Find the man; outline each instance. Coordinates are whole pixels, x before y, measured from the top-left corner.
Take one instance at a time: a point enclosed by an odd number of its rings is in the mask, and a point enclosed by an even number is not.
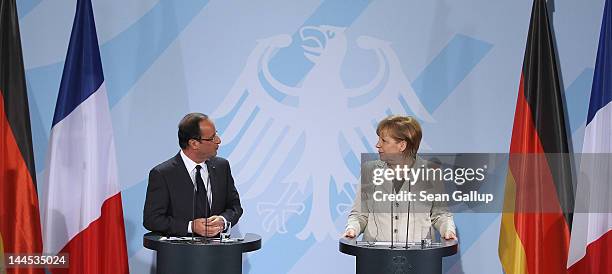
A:
[[[181,120],[178,126],[178,133],[179,145],[181,149],[177,155],[153,168],[150,172],[143,217],[144,227],[151,231],[160,232],[168,235],[185,236],[191,233],[203,236],[212,237],[227,229],[229,224],[233,225],[237,223],[243,212],[228,161],[216,156],[221,140],[217,134],[214,123],[203,113],[189,113]]]

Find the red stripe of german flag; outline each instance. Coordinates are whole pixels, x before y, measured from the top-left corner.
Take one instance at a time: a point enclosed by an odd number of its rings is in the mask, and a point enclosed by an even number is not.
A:
[[[20,37],[15,0],[2,0],[0,4],[0,253],[42,253],[41,231],[38,201],[36,189],[35,173],[30,124]],[[42,269],[14,268],[8,268],[7,273],[43,273]]]
[[[510,157],[499,243],[499,254],[502,265],[506,273],[566,273],[566,265],[569,243],[569,233],[572,219],[571,212],[574,203],[569,161],[567,155],[569,151],[567,139],[563,107],[553,39],[551,33],[545,0],[534,0],[517,101],[510,151]]]

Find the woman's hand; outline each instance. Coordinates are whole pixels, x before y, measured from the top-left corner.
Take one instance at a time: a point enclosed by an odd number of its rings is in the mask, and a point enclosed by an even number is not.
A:
[[[454,232],[450,231],[447,231],[444,235],[444,239],[447,240],[457,240],[457,237]]]
[[[344,232],[343,237],[354,238],[356,235],[356,231],[354,229],[350,228],[349,228]]]

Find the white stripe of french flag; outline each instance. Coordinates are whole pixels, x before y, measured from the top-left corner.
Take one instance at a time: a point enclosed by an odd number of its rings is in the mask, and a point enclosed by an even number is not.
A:
[[[612,53],[610,49],[612,36],[612,8],[608,0],[606,0],[600,35],[599,45],[585,132],[581,162],[578,177],[575,211],[573,221],[568,262],[568,273],[612,273],[612,203],[610,199],[612,195],[612,72]]]
[[[45,173],[46,189],[43,193],[43,238],[45,254],[67,253],[69,257],[69,268],[56,268],[50,270],[54,273],[128,273],[128,262],[120,191],[118,183],[115,149],[111,119],[101,62],[91,0],[78,0],[76,12],[53,121]]]

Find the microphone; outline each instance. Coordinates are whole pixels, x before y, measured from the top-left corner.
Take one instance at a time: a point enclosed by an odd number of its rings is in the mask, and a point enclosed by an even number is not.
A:
[[[391,238],[391,244],[390,248],[395,248],[394,243],[394,238],[393,236],[395,232],[395,229],[393,225],[394,221],[395,218],[393,209],[394,205],[394,204],[399,207],[399,202],[391,202],[391,227],[392,231]],[[401,191],[401,187],[405,181],[401,181],[393,180],[392,191],[394,193],[398,193]]]
[[[192,200],[192,218],[191,222],[192,238],[192,242],[195,242],[195,233],[194,229],[195,225],[195,211],[196,201],[197,183],[196,185],[194,181]]]
[[[395,248],[394,243],[394,228],[393,224],[394,214],[393,208],[394,206],[394,202],[391,202],[391,244],[389,248],[392,249],[394,249]]]
[[[211,184],[211,181],[214,177],[216,169],[215,165],[209,160],[206,163],[208,173],[207,186],[206,184],[207,191],[212,191],[210,184]],[[211,200],[209,203],[210,211],[212,210],[212,198]],[[212,192],[210,192],[211,196],[211,199],[212,197]]]
[[[405,247],[403,248],[407,249],[409,248],[408,244],[409,230],[410,212],[411,208],[411,200],[409,197],[408,201],[407,220],[406,226],[406,230]],[[408,193],[411,193],[411,185],[410,180],[405,181],[408,183]]]
[[[208,174],[206,182],[206,192],[207,194],[205,198],[208,206],[205,207],[205,216],[207,216],[205,223],[205,230],[207,235],[208,233],[208,219],[212,213],[211,212],[212,208],[211,201],[208,200],[208,193],[210,192],[211,198],[212,196],[212,191],[210,186],[210,182],[213,175],[212,175],[216,167],[212,164],[211,160],[206,160],[205,163],[207,168]]]

